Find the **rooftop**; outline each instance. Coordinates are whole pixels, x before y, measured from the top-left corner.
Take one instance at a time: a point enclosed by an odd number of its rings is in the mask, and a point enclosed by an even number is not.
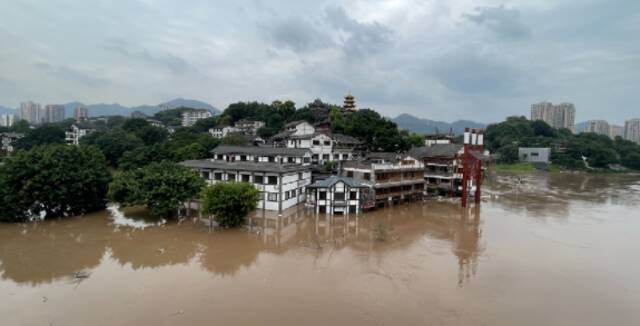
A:
[[[342,182],[353,188],[367,188],[372,187],[372,184],[368,182],[346,177],[333,175],[323,180],[320,180],[311,185],[308,186],[308,188],[327,188],[332,186],[339,182]]]
[[[409,155],[417,159],[431,158],[436,157],[442,157],[453,158],[463,149],[463,145],[459,144],[436,144],[431,146],[418,147],[414,148],[409,151]]]
[[[254,155],[275,156],[279,155],[288,156],[295,156],[300,157],[310,153],[309,149],[289,148],[270,147],[244,146],[218,146],[211,151],[211,153],[216,154],[250,154]]]
[[[256,172],[272,172],[281,173],[303,171],[310,170],[311,167],[297,164],[284,164],[265,162],[244,162],[242,161],[238,162],[214,161],[205,159],[203,160],[190,160],[181,162],[180,164],[187,167],[192,168],[219,170],[247,171]]]

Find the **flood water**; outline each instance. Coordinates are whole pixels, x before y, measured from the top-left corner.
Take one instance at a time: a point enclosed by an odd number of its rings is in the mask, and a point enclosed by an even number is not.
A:
[[[356,217],[305,215],[304,209],[290,211],[281,217],[257,213],[250,228],[230,231],[212,231],[190,219],[153,225],[120,217],[114,222],[113,212],[107,211],[83,217],[28,225],[0,225],[0,325],[576,325],[640,325],[640,176],[595,176],[560,174],[539,174],[522,177],[503,175],[493,177],[486,186],[481,207],[461,210],[458,203],[444,199],[406,204]]]

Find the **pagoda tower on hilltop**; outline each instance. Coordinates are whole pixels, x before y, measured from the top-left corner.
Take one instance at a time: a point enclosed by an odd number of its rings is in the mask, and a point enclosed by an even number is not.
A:
[[[344,104],[343,108],[346,110],[351,111],[356,111],[357,109],[356,110],[355,100],[353,96],[350,93],[346,95],[344,99]]]

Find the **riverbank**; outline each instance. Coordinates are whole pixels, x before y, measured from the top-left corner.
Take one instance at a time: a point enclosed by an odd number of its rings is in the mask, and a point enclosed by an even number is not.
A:
[[[511,173],[526,174],[538,171],[542,171],[556,173],[562,172],[567,173],[582,174],[599,175],[622,174],[626,174],[635,175],[640,174],[640,171],[625,169],[621,170],[607,169],[596,169],[572,170],[564,169],[554,164],[549,164],[545,166],[541,165],[539,166],[529,163],[518,162],[520,163],[504,164],[493,164],[491,167],[491,171],[498,173]]]

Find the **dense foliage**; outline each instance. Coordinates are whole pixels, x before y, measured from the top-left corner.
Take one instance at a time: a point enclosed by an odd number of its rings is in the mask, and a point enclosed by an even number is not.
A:
[[[27,131],[24,137],[16,141],[14,147],[18,149],[23,149],[28,150],[34,147],[42,145],[55,144],[65,144],[65,133],[64,129],[60,126],[52,124],[46,124],[33,129]]]
[[[612,165],[619,164],[627,168],[636,169],[640,168],[640,146],[634,143],[618,137],[612,141],[608,136],[591,133],[583,133],[575,135],[566,129],[557,130],[542,121],[530,121],[523,117],[511,117],[501,123],[490,125],[485,132],[486,147],[497,154],[500,163],[512,163],[518,161],[518,147],[548,147],[552,149],[551,159],[554,164],[569,169],[607,168]]]
[[[21,221],[43,213],[46,218],[50,218],[81,214],[102,209],[106,202],[105,197],[110,177],[105,158],[99,150],[94,147],[84,146],[49,145],[35,147],[28,151],[19,151],[12,157],[8,158],[0,168],[0,220],[9,221]]]
[[[203,179],[190,169],[174,163],[165,161],[158,163],[152,163],[142,168],[127,171],[115,177],[113,181],[109,186],[108,198],[112,201],[119,203],[125,206],[144,205],[149,209],[152,215],[160,217],[169,217],[178,209],[183,202],[197,197],[204,185]]]
[[[344,117],[334,110],[331,114],[331,127],[334,132],[341,133],[355,137],[365,142],[369,150],[374,151],[382,151],[395,152],[407,150],[411,147],[411,143],[401,134],[395,123],[382,117],[375,111],[368,109],[361,109]]]
[[[248,183],[241,183],[230,182],[226,183],[219,183],[206,187],[202,194],[202,208],[204,213],[214,215],[217,222],[224,227],[236,227],[244,224],[247,214],[256,209],[258,198],[258,192],[255,187]]]

